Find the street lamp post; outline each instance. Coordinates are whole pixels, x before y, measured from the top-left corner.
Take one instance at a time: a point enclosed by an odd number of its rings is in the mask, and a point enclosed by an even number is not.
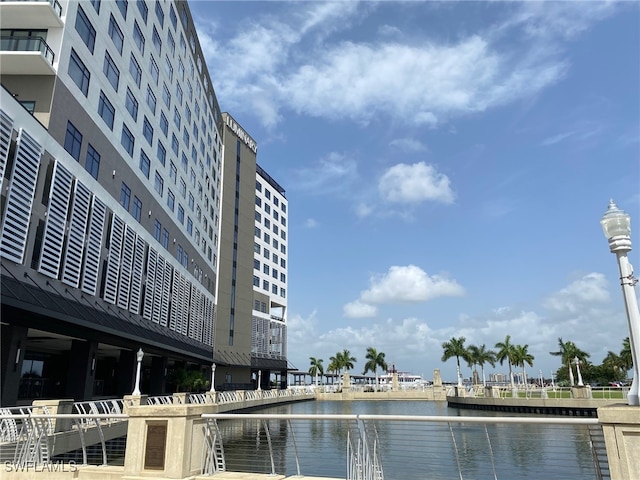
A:
[[[640,371],[639,365],[640,359],[640,316],[636,295],[635,286],[638,280],[633,275],[633,269],[627,257],[627,253],[632,249],[630,234],[630,216],[625,212],[617,207],[611,199],[608,208],[600,221],[605,235],[609,243],[610,251],[616,255],[620,273],[620,278],[628,322],[630,344],[633,364],[633,381],[627,396],[628,405],[640,405],[639,393]]]
[[[139,386],[140,382],[141,365],[144,355],[144,351],[140,348],[136,354],[137,364],[135,383],[134,389],[131,395],[138,396],[141,394]]]
[[[262,371],[260,370],[258,371],[257,384],[257,390],[260,391],[261,391],[261,381]]]
[[[211,370],[211,380],[210,393],[214,393],[215,391],[215,378],[216,364],[214,363],[212,363]]]

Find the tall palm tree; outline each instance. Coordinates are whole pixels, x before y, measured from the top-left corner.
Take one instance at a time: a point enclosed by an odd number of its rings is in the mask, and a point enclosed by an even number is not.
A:
[[[574,342],[570,341],[564,342],[562,338],[558,338],[559,351],[553,352],[548,352],[552,355],[561,357],[562,364],[567,366],[572,386],[573,384],[573,374],[571,366],[572,363],[576,357],[581,361],[585,363],[590,354],[578,348]]]
[[[461,356],[467,362],[469,358],[469,353],[464,345],[466,338],[462,336],[457,338],[452,337],[449,341],[442,343],[443,353],[441,360],[445,362],[452,357],[456,357],[457,365],[458,386],[462,386],[462,381],[460,365],[460,360]]]
[[[480,346],[474,345],[469,345],[468,350],[470,359],[474,366],[477,365],[481,365],[483,386],[486,386],[485,371],[484,367],[485,363],[490,364],[493,368],[495,365],[496,357],[496,353],[492,350],[487,350],[485,343]],[[477,370],[476,375],[477,377]]]
[[[531,368],[533,365],[534,356],[528,352],[528,344],[522,345],[514,345],[514,353],[512,359],[513,365],[522,367],[523,377],[523,381],[526,386],[527,384],[527,378],[525,369],[525,365],[528,364]]]
[[[336,358],[338,359],[338,363],[341,369],[343,369],[347,372],[354,368],[354,364],[357,360],[355,357],[351,356],[350,351],[346,349],[342,350],[344,351],[336,353]]]
[[[388,370],[388,366],[385,360],[385,353],[379,352],[373,347],[368,347],[366,355],[367,362],[365,365],[363,375],[366,375],[368,371],[373,371],[375,375],[375,379],[376,391],[378,388],[378,375],[377,371],[378,367],[384,370]]]
[[[309,374],[315,377],[315,382],[316,388],[318,385],[318,375],[323,375],[324,373],[323,363],[323,359],[317,359],[314,357],[309,357],[310,363]]]
[[[623,341],[623,347],[619,355],[622,362],[622,367],[626,372],[633,367],[633,359],[630,342],[630,337],[626,337]]]
[[[327,368],[328,373],[329,372],[333,372],[335,374],[333,375],[338,375],[339,372],[341,368],[336,357],[333,356],[329,358],[330,362]],[[335,381],[335,377],[332,377],[332,385]]]
[[[507,360],[509,371],[510,381],[512,389],[515,388],[513,375],[512,371],[512,367],[514,352],[514,346],[510,340],[510,335],[506,335],[504,342],[497,342],[494,347],[498,349],[496,353],[496,360],[502,365],[506,359]]]

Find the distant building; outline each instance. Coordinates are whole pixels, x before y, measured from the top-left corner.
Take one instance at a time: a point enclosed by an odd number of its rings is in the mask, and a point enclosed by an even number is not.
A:
[[[502,373],[493,373],[489,375],[489,380],[490,382],[501,383],[509,381],[508,376]]]
[[[286,269],[278,268],[277,295],[272,287],[259,298],[268,305],[267,313],[250,311],[256,295],[252,282],[253,228],[243,237],[233,260],[222,241],[234,237],[234,231],[225,231],[221,217],[225,200],[233,203],[235,175],[223,178],[223,171],[235,171],[236,157],[223,166],[223,132],[226,128],[186,1],[53,1],[43,2],[0,2],[2,41],[0,49],[0,174],[1,370],[1,405],[50,397],[82,399],[103,396],[131,394],[138,348],[144,350],[141,391],[152,396],[186,387],[178,383],[182,371],[195,370],[210,378],[212,362],[217,363],[216,385],[247,383],[253,374],[286,371],[285,327]],[[240,226],[254,221],[257,169],[253,150],[252,171],[242,171]],[[242,264],[233,294],[227,287],[228,272]],[[254,317],[270,320],[267,337],[262,323],[254,330]],[[284,193],[271,188],[282,205]],[[240,309],[228,316],[230,302]]]

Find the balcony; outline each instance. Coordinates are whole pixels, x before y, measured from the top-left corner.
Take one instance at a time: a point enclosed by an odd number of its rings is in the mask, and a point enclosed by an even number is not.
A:
[[[59,28],[63,27],[62,16],[62,7],[58,0],[41,0],[15,1],[0,0],[0,28],[22,29],[39,28],[37,29]]]
[[[43,38],[39,37],[3,36],[0,39],[0,73],[3,75],[54,75],[55,71],[53,65],[55,54]]]

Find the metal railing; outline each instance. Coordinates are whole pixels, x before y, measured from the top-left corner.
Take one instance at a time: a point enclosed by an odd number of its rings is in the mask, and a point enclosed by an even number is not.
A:
[[[0,0],[0,4],[2,2],[10,1],[39,2],[44,2],[49,3],[58,16],[61,17],[62,15],[62,7],[59,1],[57,0]]]
[[[593,440],[602,437],[602,430],[596,419],[548,417],[463,417],[441,416],[341,415],[251,414],[205,414],[207,426],[202,474],[212,474],[222,471],[248,472],[275,475],[308,475],[356,480],[411,479],[457,480],[473,478],[501,479],[537,478],[608,479],[609,475],[604,445]]]
[[[55,56],[53,50],[49,47],[44,38],[35,36],[34,37],[14,36],[6,36],[4,35],[0,37],[0,51],[39,51],[50,64],[53,65]]]

